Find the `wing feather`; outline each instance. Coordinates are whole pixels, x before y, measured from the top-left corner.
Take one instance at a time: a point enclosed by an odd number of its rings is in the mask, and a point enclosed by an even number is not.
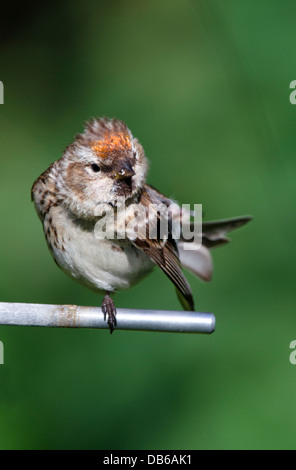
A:
[[[131,241],[140,249],[163,271],[176,287],[180,301],[186,310],[194,310],[194,302],[190,286],[185,277],[182,271],[177,246],[169,230],[167,239],[155,238],[149,238],[149,223],[146,223],[142,228],[136,239]],[[167,205],[171,204],[171,201],[163,196],[152,188],[146,185],[139,202],[146,208],[148,209],[150,204],[158,205],[164,203]],[[151,219],[155,221],[157,225],[159,222],[159,216],[153,214],[157,216]]]

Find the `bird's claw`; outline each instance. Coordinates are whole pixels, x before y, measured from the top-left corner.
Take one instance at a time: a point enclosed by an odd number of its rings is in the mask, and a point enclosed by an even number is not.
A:
[[[117,325],[116,314],[116,308],[112,299],[109,294],[106,294],[103,300],[102,306],[101,306],[104,317],[105,322],[107,317],[107,323],[109,327],[110,333],[111,335]]]

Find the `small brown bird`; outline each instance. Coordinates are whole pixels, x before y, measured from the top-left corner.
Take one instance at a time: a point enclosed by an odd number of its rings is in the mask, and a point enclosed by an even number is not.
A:
[[[148,164],[143,148],[124,122],[114,119],[101,118],[92,120],[87,123],[83,133],[76,136],[74,142],[67,147],[62,157],[53,163],[34,183],[31,191],[32,199],[42,223],[47,244],[55,261],[64,272],[82,284],[98,292],[106,293],[102,304],[102,311],[112,333],[117,323],[115,306],[110,294],[120,290],[130,288],[153,269],[155,265],[159,266],[174,284],[184,309],[194,311],[194,304],[191,289],[180,267],[185,267],[205,281],[210,281],[212,274],[212,261],[209,249],[227,243],[226,233],[243,225],[252,218],[246,217],[202,223],[202,246],[191,249],[196,241],[195,237],[185,239],[181,230],[180,237],[176,237],[172,228],[174,221],[182,219],[182,208],[146,183]],[[163,217],[167,223],[167,232],[163,234],[159,228]],[[161,214],[157,207],[174,208],[173,211]],[[150,227],[154,230],[154,236],[150,236]],[[133,228],[128,230],[130,223]]]

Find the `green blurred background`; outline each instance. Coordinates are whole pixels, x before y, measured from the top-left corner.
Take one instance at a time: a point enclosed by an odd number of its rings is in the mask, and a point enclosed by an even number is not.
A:
[[[182,203],[202,203],[205,220],[249,214],[254,216],[253,222],[232,235],[232,243],[213,252],[215,265],[213,282],[206,284],[188,274],[198,309],[216,314],[216,332],[210,336],[117,331],[110,337],[107,331],[0,327],[0,339],[4,344],[5,364],[0,367],[0,449],[192,449],[295,448],[295,411],[296,366],[291,365],[289,344],[296,336],[295,293],[295,143],[296,109],[289,101],[289,83],[295,79],[295,2],[215,0],[89,1],[69,1],[45,3],[30,1],[18,6],[1,5],[1,46],[0,76],[5,88],[5,104],[0,106],[1,204],[0,301],[92,305],[100,305],[101,298],[67,278],[55,265],[47,249],[39,220],[30,201],[30,189],[33,182],[62,152],[89,117],[106,115],[123,119],[142,143],[151,162],[149,182]],[[129,292],[118,294],[116,301],[118,307],[165,309],[180,309],[173,286],[159,270]]]

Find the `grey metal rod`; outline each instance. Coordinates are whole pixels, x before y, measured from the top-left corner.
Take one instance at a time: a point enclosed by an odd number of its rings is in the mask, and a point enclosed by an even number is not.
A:
[[[104,329],[108,328],[107,322],[104,321],[102,312],[100,307],[90,307],[70,305],[29,304],[25,303],[0,303],[0,325],[30,326],[51,327],[92,328]],[[202,333],[209,334],[215,331],[215,317],[212,313],[208,313],[177,311],[119,309],[117,311],[117,330],[132,330],[151,331],[193,333]]]

